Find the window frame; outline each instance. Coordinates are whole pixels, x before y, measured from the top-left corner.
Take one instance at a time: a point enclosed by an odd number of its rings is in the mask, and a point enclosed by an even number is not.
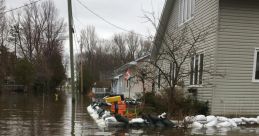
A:
[[[203,53],[198,53],[200,54],[196,54],[190,58],[190,72],[191,72],[189,76],[190,77],[189,80],[189,86],[192,87],[202,87],[204,82],[203,81],[204,73],[203,75],[204,65],[204,58],[205,54]],[[196,69],[196,63],[198,63],[197,71]],[[196,80],[197,77],[197,82]],[[201,58],[202,55],[202,59]],[[198,61],[197,59],[198,57]],[[202,64],[201,63],[202,60]],[[202,69],[201,67],[202,66]]]
[[[195,8],[196,0],[180,0],[179,3],[179,11],[178,22],[178,26],[180,26],[188,22],[193,19],[195,11]]]
[[[161,89],[161,72],[158,68],[158,89]]]
[[[176,63],[174,62],[170,62],[170,71],[169,76],[170,74],[170,79],[171,81],[169,82],[173,83],[174,81],[175,75],[176,77],[176,73],[177,71],[176,70],[177,66],[176,68]]]
[[[252,78],[252,82],[256,82],[259,83],[259,79],[255,79],[256,73],[256,68],[257,62],[259,58],[257,58],[257,56],[259,53],[259,48],[255,48],[254,52],[254,56],[253,69]]]

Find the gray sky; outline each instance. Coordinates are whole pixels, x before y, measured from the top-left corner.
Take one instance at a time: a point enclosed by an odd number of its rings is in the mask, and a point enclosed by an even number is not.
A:
[[[146,36],[150,34],[155,34],[154,29],[150,23],[144,23],[146,19],[143,19],[143,10],[148,11],[155,11],[157,17],[161,14],[164,4],[164,0],[78,0],[80,1],[93,11],[107,20],[118,26],[128,30],[132,30],[136,32]],[[119,33],[124,31],[116,28],[106,23],[102,20],[91,13],[87,10],[76,0],[72,0],[73,5],[73,9],[74,21],[76,28],[75,28],[78,38],[80,34],[80,31],[88,25],[92,25],[95,26],[97,34],[100,38],[108,39],[112,37],[114,33]],[[67,23],[67,0],[53,0],[60,14],[65,20]],[[7,10],[21,6],[30,1],[30,0],[12,0],[6,0]],[[69,48],[68,39],[64,44],[66,54],[69,52]],[[74,49],[75,53],[79,52],[78,44],[75,44]],[[37,0],[31,0],[32,2]]]
[[[118,26],[128,30],[132,30],[143,35],[149,35],[149,33],[154,34],[154,28],[148,23],[144,23],[146,19],[143,19],[143,10],[150,11],[155,11],[158,17],[160,15],[164,4],[164,0],[79,0],[89,8],[110,22]],[[110,39],[114,33],[119,33],[124,31],[116,28],[108,24],[88,11],[76,0],[72,0],[73,5],[73,9],[74,21],[76,28],[76,32],[79,37],[80,31],[88,25],[92,25],[95,26],[97,34],[100,38]],[[53,0],[55,4],[58,9],[61,16],[65,18],[65,21],[67,21],[67,0]],[[7,9],[15,8],[16,7],[21,6],[25,3],[28,3],[29,0],[6,0]],[[67,51],[68,48],[68,42],[65,42],[65,47]],[[78,48],[77,46],[74,52],[77,52]]]

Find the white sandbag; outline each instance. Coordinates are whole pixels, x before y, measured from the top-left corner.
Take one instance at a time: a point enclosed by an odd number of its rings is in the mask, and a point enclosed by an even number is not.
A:
[[[109,117],[105,118],[105,122],[107,123],[110,122],[108,123],[113,122],[117,122],[116,118],[112,116],[113,117]]]
[[[88,113],[91,114],[95,111],[94,110],[90,104],[87,108]]]
[[[257,124],[259,124],[259,116],[257,116]]]
[[[237,126],[236,122],[232,119],[229,119],[229,123],[230,122],[232,127],[237,127]]]
[[[192,124],[190,123],[193,123],[195,121],[195,117],[193,116],[187,116],[184,118],[184,122]]]
[[[98,126],[102,128],[106,127],[105,121],[102,119],[97,119],[96,122]]]
[[[204,126],[202,124],[196,121],[192,123],[191,127],[194,128],[202,128]]]
[[[242,124],[242,119],[240,118],[232,118],[233,121],[238,125]]]
[[[257,118],[248,118],[248,120],[249,124],[253,124],[257,123]]]
[[[111,115],[109,111],[105,111],[101,118],[103,119],[108,116],[112,116]]]
[[[248,123],[249,123],[249,119],[245,117],[241,117],[242,121]]]
[[[144,120],[141,118],[133,118],[133,119],[128,122],[130,123],[144,123]]]
[[[165,112],[160,115],[158,115],[159,118],[164,119],[166,118],[166,113]]]
[[[206,121],[208,119],[203,115],[199,115],[195,116],[195,121]]]
[[[92,118],[95,120],[97,120],[99,117],[99,115],[95,112],[91,114]]]
[[[215,126],[219,128],[224,127],[231,127],[231,123],[228,121],[223,122],[219,123]]]
[[[217,120],[217,118],[215,116],[211,115],[206,117],[207,122],[211,122],[212,121]]]
[[[203,126],[207,128],[209,127],[213,127],[217,125],[217,123],[218,123],[216,118],[213,120],[212,120],[206,124]]]
[[[222,116],[218,116],[218,118],[217,116],[218,122],[224,122],[228,121],[228,118]]]

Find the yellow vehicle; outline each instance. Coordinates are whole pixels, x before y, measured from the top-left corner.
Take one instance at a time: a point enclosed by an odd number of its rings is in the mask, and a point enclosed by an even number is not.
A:
[[[121,96],[112,96],[114,97],[109,97],[105,98],[106,103],[110,103],[119,102],[121,101]]]
[[[110,103],[112,104],[110,108],[110,111],[121,115],[125,115],[127,107],[126,109],[126,103],[123,101],[122,100],[121,96],[114,96],[110,97],[104,98],[106,102],[106,103]]]

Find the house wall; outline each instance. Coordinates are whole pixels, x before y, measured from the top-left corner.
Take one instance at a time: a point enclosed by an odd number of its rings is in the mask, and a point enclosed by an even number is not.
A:
[[[212,100],[212,96],[214,88],[214,87],[215,86],[210,84],[213,83],[214,79],[212,75],[211,74],[215,69],[215,50],[217,43],[217,31],[216,33],[218,18],[218,4],[219,4],[218,0],[196,0],[194,17],[191,20],[187,22],[192,29],[196,32],[198,32],[200,28],[203,28],[208,26],[209,24],[211,27],[211,29],[207,31],[209,31],[209,35],[207,35],[206,40],[198,45],[198,48],[197,53],[203,53],[204,55],[204,71],[208,71],[203,73],[203,80],[204,84],[196,89],[198,89],[197,95],[199,100],[206,101],[208,100],[211,104]],[[179,4],[180,0],[175,0],[171,13],[170,19],[167,27],[167,31],[170,33],[176,33],[181,30],[183,26],[179,26],[178,22],[179,14]],[[163,68],[169,71],[170,64],[168,62],[164,61],[160,61],[159,63],[163,66]],[[189,81],[189,77],[185,79],[184,78],[185,90],[191,88]],[[190,69],[190,59],[189,59],[184,63],[184,68],[189,71]],[[192,86],[192,87],[196,88],[197,86],[196,87]],[[156,89],[158,89],[157,86]]]
[[[217,62],[216,60],[217,68],[217,73],[220,73],[224,75],[224,77],[216,77],[216,89],[214,95],[212,113],[217,114],[248,115],[255,115],[259,113],[259,83],[252,82],[253,67],[254,59],[254,54],[255,48],[259,48],[259,0],[220,0],[220,13],[218,35]]]
[[[129,97],[129,90],[130,92],[130,97],[132,98],[136,98],[140,95],[138,94],[142,94],[143,90],[143,85],[141,81],[140,81],[136,75],[137,75],[137,68],[139,68],[147,64],[145,63],[147,62],[138,62],[136,66],[130,68],[131,75],[132,77],[129,81],[129,83],[127,87],[127,82],[128,81],[124,80],[125,90],[124,95],[125,97]],[[152,83],[148,81],[145,81],[145,91],[148,92],[152,91]]]
[[[125,80],[125,75],[126,71],[121,71],[123,72],[119,74],[121,74],[118,79],[114,80],[113,83],[113,92],[116,94],[122,94],[126,97],[129,97],[129,90],[130,92],[130,98],[135,97],[135,93],[138,93],[139,91],[139,84],[135,78],[130,79],[128,85],[127,84],[127,80]],[[135,70],[132,68],[130,68],[131,74],[133,77],[135,73]],[[129,86],[130,84],[130,88]]]

